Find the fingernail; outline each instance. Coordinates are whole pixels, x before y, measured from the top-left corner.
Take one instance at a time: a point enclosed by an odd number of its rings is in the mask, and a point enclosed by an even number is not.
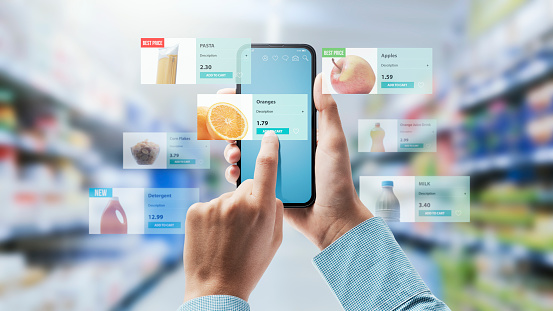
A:
[[[276,133],[272,130],[268,130],[270,131],[266,131],[264,135],[264,137],[269,137],[276,136]]]

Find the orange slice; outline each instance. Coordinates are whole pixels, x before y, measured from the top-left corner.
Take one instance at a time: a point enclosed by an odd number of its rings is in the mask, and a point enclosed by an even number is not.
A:
[[[197,139],[200,140],[212,140],[211,136],[208,131],[207,124],[207,115],[209,107],[201,106],[197,108]]]
[[[210,107],[207,114],[207,125],[208,131],[213,139],[226,140],[240,140],[244,138],[248,130],[248,125],[247,120],[243,113],[235,106],[231,104],[223,102],[219,102]]]

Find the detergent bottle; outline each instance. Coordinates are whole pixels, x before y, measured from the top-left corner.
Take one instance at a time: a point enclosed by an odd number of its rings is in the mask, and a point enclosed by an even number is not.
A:
[[[124,210],[119,201],[119,197],[112,197],[105,208],[101,218],[100,233],[103,234],[127,234],[127,219],[126,214]]]

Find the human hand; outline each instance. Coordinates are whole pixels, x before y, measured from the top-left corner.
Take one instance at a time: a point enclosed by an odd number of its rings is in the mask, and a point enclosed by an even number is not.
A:
[[[342,127],[336,103],[331,95],[322,95],[322,77],[320,73],[315,80],[313,95],[316,108],[319,112],[318,143],[315,158],[315,170],[316,200],[313,206],[307,208],[285,209],[284,214],[286,220],[322,250],[340,237],[345,233],[362,222],[372,217],[372,213],[362,204],[355,190],[353,183],[347,143]],[[240,158],[240,150],[234,142],[229,142],[224,152],[227,162],[232,164],[237,163]],[[227,168],[225,175],[228,181],[235,184],[240,174],[240,169],[236,165],[232,165]],[[233,93],[232,89],[224,89],[218,93]]]
[[[283,203],[275,197],[279,141],[274,131],[269,131],[263,137],[255,168],[254,179],[245,181],[233,192],[226,193],[207,203],[197,203],[191,206],[187,213],[185,231],[184,258],[185,282],[185,302],[198,297],[210,295],[229,295],[238,297],[246,301],[270,263],[282,241]]]

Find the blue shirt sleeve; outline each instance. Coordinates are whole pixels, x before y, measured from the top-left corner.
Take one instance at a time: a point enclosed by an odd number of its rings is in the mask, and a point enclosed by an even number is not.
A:
[[[251,311],[248,303],[242,299],[234,296],[224,295],[210,295],[208,296],[204,296],[193,299],[186,302],[180,307],[178,311]]]
[[[374,217],[353,228],[325,249],[313,259],[315,265],[336,295],[345,311],[361,310],[450,310],[447,306],[433,295],[424,283],[398,244],[385,222],[380,217]]]

